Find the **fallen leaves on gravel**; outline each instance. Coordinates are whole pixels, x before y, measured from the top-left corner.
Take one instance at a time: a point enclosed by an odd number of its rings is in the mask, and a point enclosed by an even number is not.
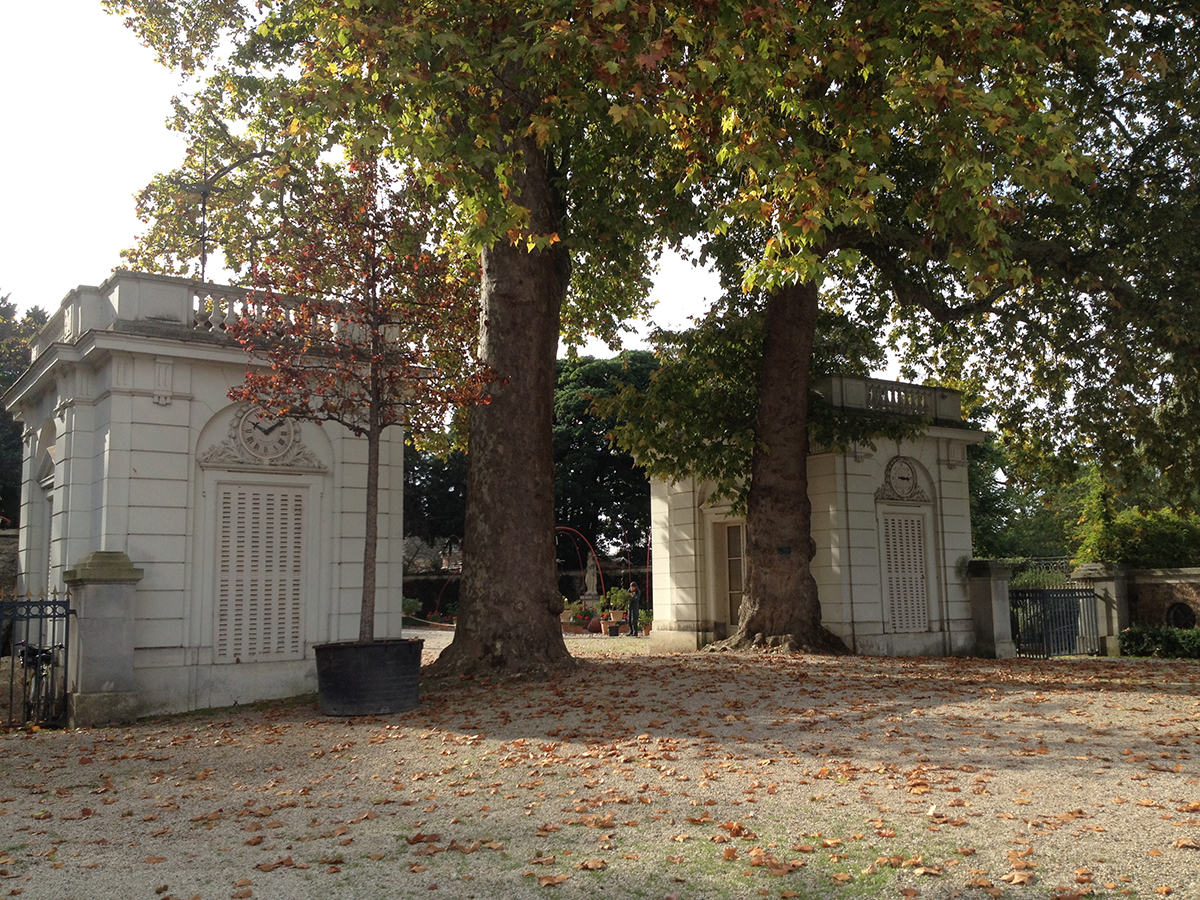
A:
[[[1200,680],[1193,666],[1006,661],[834,659],[737,655],[716,664],[689,657],[607,660],[589,672],[535,685],[462,682],[403,718],[331,722],[281,708],[216,714],[211,723],[185,719],[67,735],[42,732],[0,750],[28,758],[8,767],[0,820],[22,826],[21,872],[10,858],[0,877],[23,877],[42,865],[72,865],[38,822],[101,838],[79,841],[79,870],[98,866],[87,845],[128,840],[132,859],[155,865],[180,833],[262,873],[321,864],[328,873],[396,858],[396,848],[410,847],[396,864],[448,887],[448,867],[479,866],[489,849],[524,860],[542,888],[565,883],[572,875],[547,870],[556,865],[603,880],[611,871],[671,879],[660,849],[688,851],[690,863],[726,879],[754,878],[753,889],[785,898],[807,896],[816,880],[849,885],[861,871],[883,881],[882,895],[918,898],[922,890],[951,897],[975,887],[983,898],[1041,882],[1040,894],[1070,900],[1119,886],[1113,862],[1097,865],[1085,842],[1121,815],[1145,824],[1126,854],[1145,863],[1149,853],[1163,881],[1200,846],[1194,827],[1200,803],[1178,774],[1196,744],[1193,702]],[[258,755],[252,769],[219,765],[209,749]],[[1038,867],[1029,838],[1057,831],[1055,851]],[[803,811],[804,832],[789,833],[779,823],[779,810]],[[1078,791],[1072,802],[1047,786],[1059,778]],[[1134,709],[1144,714],[1131,726],[1105,709]],[[86,793],[103,794],[98,809],[71,800]],[[304,767],[291,768],[288,754],[272,745],[293,746]],[[1063,851],[1069,837],[1082,838],[1078,859]],[[530,816],[510,834],[503,815]],[[618,702],[607,699],[610,679],[624,686]],[[1148,895],[1155,885],[1121,880]],[[48,773],[74,771],[73,781]]]
[[[536,876],[540,887],[546,887],[555,886],[563,883],[570,879],[570,874],[560,874]],[[533,875],[536,873],[530,872],[525,875]]]
[[[1033,872],[1027,871],[1015,871],[1015,870],[1001,877],[1000,880],[1014,885],[1026,885],[1034,883],[1035,876]]]
[[[418,832],[411,837],[405,837],[406,842],[410,845],[414,845],[420,843],[434,843],[440,840],[442,836],[440,833],[434,834],[423,834]]]
[[[272,863],[263,863],[257,864],[254,868],[265,873],[268,873],[282,867],[293,867],[295,864],[291,856],[278,858]],[[341,862],[340,857],[337,862]]]

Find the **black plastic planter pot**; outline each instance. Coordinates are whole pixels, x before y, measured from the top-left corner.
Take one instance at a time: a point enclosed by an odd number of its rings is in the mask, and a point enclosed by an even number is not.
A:
[[[419,639],[380,640],[369,644],[347,643],[333,643],[314,646],[317,670],[319,708],[324,715],[341,716],[390,714],[415,708],[419,700],[419,685],[423,640]]]

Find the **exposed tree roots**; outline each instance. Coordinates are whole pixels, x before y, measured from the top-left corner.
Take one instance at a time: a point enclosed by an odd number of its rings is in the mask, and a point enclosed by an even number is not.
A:
[[[724,640],[708,645],[703,649],[707,652],[721,652],[770,649],[780,649],[788,653],[802,653],[836,655],[850,655],[850,651],[841,639],[823,627],[819,627],[814,634],[801,636],[796,634],[766,635],[759,633],[752,635],[739,632]]]
[[[547,680],[572,669],[577,663],[564,646],[556,647],[550,641],[545,648],[531,648],[527,646],[516,646],[516,640],[472,641],[461,641],[456,638],[441,654],[433,664],[423,669],[422,676],[435,679],[487,677],[498,678],[517,678],[533,680]]]

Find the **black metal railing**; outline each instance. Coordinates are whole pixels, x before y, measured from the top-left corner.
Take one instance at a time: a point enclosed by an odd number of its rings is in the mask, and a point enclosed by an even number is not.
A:
[[[5,727],[38,726],[60,727],[66,723],[66,693],[69,656],[69,627],[71,612],[69,594],[53,591],[49,598],[19,597],[0,601],[0,621],[2,625],[4,664],[0,664],[0,677],[7,677],[7,690],[0,690],[1,711]]]
[[[1044,658],[1077,655],[1097,655],[1099,651],[1098,623],[1095,593],[1089,589],[1065,588],[1010,589],[1009,600],[1013,637],[1019,657]]]

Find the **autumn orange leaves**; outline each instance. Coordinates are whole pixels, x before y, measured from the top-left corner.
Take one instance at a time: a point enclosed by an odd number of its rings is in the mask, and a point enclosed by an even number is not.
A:
[[[1195,757],[1200,731],[1200,666],[1115,661],[1037,663],[705,655],[586,659],[579,672],[552,682],[482,686],[467,679],[428,687],[435,702],[400,717],[330,721],[303,703],[207,713],[118,729],[14,735],[0,741],[1,875],[29,896],[116,895],[141,896],[168,884],[159,898],[357,898],[364,884],[386,884],[396,896],[552,897],[620,896],[635,884],[650,898],[708,896],[810,898],[906,897],[912,900],[1196,896],[1200,869],[1200,778]],[[637,709],[616,687],[640,683]]]

